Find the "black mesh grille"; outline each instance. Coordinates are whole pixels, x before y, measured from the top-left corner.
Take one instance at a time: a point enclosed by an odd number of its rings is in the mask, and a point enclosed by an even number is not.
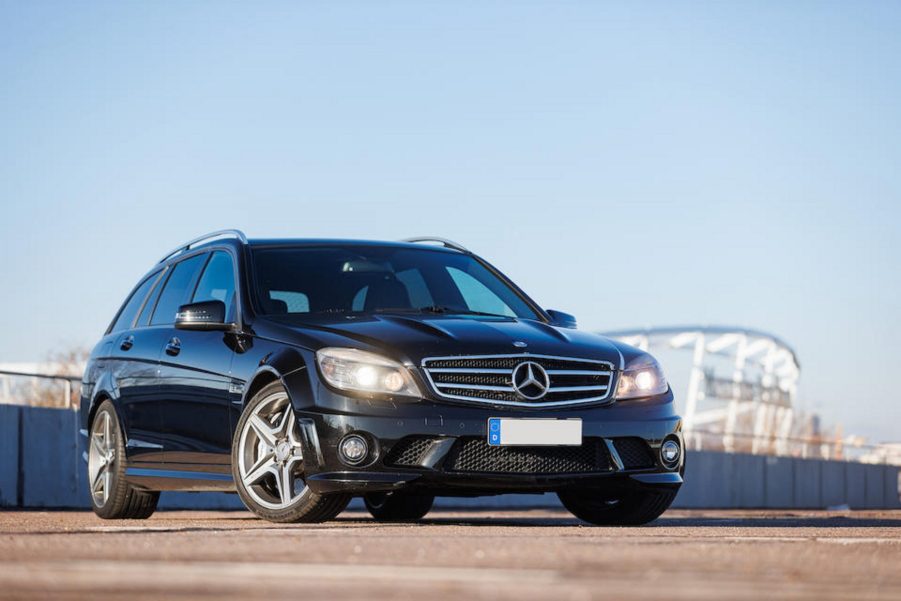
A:
[[[654,456],[649,446],[643,439],[635,437],[613,439],[613,444],[623,463],[625,469],[636,469],[652,467],[655,465],[655,461]]]
[[[557,474],[605,472],[611,469],[609,457],[605,444],[601,439],[591,438],[585,439],[582,446],[537,447],[505,447],[491,446],[482,438],[462,438],[454,446],[445,462],[446,470],[456,472],[505,473],[514,474]]]
[[[399,466],[420,466],[422,460],[432,444],[432,439],[421,437],[408,437],[396,442],[387,455],[384,462],[386,465]]]
[[[496,356],[425,359],[423,366],[439,395],[448,397],[478,401],[528,404],[538,406],[550,403],[578,401],[601,400],[608,398],[613,386],[613,367],[609,364],[573,358],[544,357],[525,354],[513,356]],[[517,393],[513,385],[513,374],[516,367],[527,361],[539,364],[547,373],[549,387],[545,395],[537,399],[530,399]]]
[[[598,369],[599,364],[591,361],[582,361],[578,359],[537,357],[528,355],[509,357],[496,357],[454,358],[428,359],[428,368],[461,368],[494,369],[509,368],[511,370],[524,360],[535,361],[547,369],[578,369],[587,370]]]

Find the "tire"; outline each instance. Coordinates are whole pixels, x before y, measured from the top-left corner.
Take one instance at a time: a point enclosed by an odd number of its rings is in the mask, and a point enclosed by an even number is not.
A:
[[[676,497],[678,490],[661,489],[656,491],[644,491],[629,493],[617,498],[604,497],[593,491],[582,490],[558,492],[558,496],[566,509],[583,521],[596,525],[622,526],[646,524],[653,521],[666,511]]]
[[[301,440],[292,405],[284,388],[278,381],[262,388],[247,404],[237,426],[232,447],[232,472],[238,494],[247,508],[261,518],[276,523],[319,522],[331,520],[343,511],[350,500],[350,495],[342,494],[321,495],[312,491],[303,480],[303,464]]]
[[[159,492],[150,492],[137,489],[125,481],[126,458],[124,440],[114,405],[108,400],[102,403],[94,416],[89,429],[88,450],[88,485],[92,506],[95,514],[104,519],[146,519],[154,513],[159,499]]]
[[[434,500],[434,495],[418,495],[398,493],[371,493],[364,496],[364,502],[369,512],[379,522],[412,522],[422,518],[431,510]]]

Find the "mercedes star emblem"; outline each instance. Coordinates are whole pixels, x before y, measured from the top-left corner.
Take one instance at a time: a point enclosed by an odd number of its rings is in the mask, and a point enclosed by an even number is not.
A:
[[[517,393],[524,398],[530,400],[537,400],[545,396],[549,388],[550,384],[549,377],[545,369],[538,363],[531,361],[526,361],[516,366],[512,373],[512,380],[513,386]]]

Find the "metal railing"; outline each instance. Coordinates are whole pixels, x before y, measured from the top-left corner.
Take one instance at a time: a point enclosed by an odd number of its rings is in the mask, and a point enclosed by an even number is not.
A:
[[[0,403],[7,404],[49,407],[67,409],[77,409],[78,403],[75,397],[76,389],[80,387],[81,381],[81,376],[73,376],[4,370],[0,370]],[[30,386],[16,385],[12,379],[22,379],[31,380]],[[60,385],[53,387],[52,382]],[[45,383],[45,385],[35,385],[38,383]]]
[[[820,437],[809,438],[793,437],[780,437],[774,433],[761,435],[733,433],[730,448],[726,446],[724,433],[720,431],[700,429],[686,429],[684,433],[686,449],[697,450],[743,453],[765,456],[779,456],[801,458],[849,461],[874,464],[901,465],[901,444],[870,444],[851,439],[831,440]]]

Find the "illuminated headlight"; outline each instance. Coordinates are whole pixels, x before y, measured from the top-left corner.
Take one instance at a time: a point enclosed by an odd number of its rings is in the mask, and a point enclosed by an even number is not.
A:
[[[620,375],[617,387],[616,398],[620,400],[648,397],[665,393],[668,389],[668,384],[662,370],[656,360],[649,355],[643,355],[630,361]]]
[[[329,347],[318,351],[316,355],[320,371],[325,380],[332,386],[339,389],[367,393],[419,397],[421,394],[408,369],[400,363],[377,354],[350,348]]]

